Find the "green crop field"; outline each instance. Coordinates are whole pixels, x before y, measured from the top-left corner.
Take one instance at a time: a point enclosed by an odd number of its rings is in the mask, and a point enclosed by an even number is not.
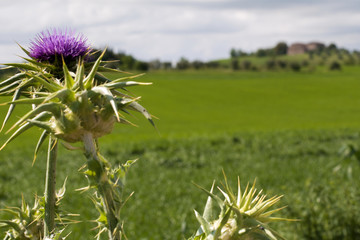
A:
[[[281,216],[300,219],[300,222],[275,224],[274,228],[290,239],[355,239],[360,237],[359,204],[360,195],[359,164],[355,159],[343,159],[338,151],[348,142],[360,146],[360,100],[359,95],[360,83],[358,67],[346,67],[340,72],[319,71],[314,73],[272,72],[192,71],[168,71],[150,72],[137,80],[153,82],[153,85],[131,88],[132,93],[143,97],[141,102],[156,118],[157,131],[137,114],[128,118],[140,127],[117,125],[112,135],[100,139],[101,152],[114,164],[130,159],[140,158],[128,175],[127,194],[135,191],[124,209],[125,230],[129,239],[182,239],[191,235],[198,227],[193,211],[194,208],[201,212],[206,200],[206,195],[194,186],[192,181],[209,189],[214,179],[222,180],[222,168],[235,188],[236,176],[240,176],[244,186],[256,178],[258,188],[263,188],[268,195],[284,195],[282,204],[288,206]],[[21,194],[30,202],[35,194],[43,195],[45,160],[45,147],[32,168],[32,153],[39,131],[35,129],[11,143],[0,154],[0,207],[20,204]],[[86,160],[81,153],[60,148],[58,164],[58,188],[67,175],[68,185],[62,209],[81,214],[76,220],[96,219],[96,212],[86,192],[82,194],[74,190],[87,185],[87,180],[77,171]],[[69,239],[83,239],[90,232],[95,236],[94,223],[83,222],[69,227],[68,231],[73,231]],[[1,116],[5,116],[6,107],[0,106]],[[6,138],[2,131],[0,138],[2,144]]]
[[[182,137],[190,135],[204,135],[238,131],[258,131],[347,128],[360,127],[360,113],[357,109],[360,103],[357,90],[360,86],[358,75],[360,71],[354,67],[341,72],[298,73],[286,72],[220,72],[216,71],[162,72],[149,73],[140,79],[144,81],[154,82],[153,86],[137,88],[133,91],[143,97],[142,103],[156,116],[160,118],[157,122],[158,128],[162,137]],[[119,136],[129,137],[142,135],[142,137],[154,138],[154,131],[147,125],[141,124],[140,128],[135,131],[130,128],[119,128]]]

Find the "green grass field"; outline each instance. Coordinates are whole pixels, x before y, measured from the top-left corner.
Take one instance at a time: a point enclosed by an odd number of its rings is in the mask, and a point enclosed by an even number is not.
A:
[[[179,72],[159,72],[149,73],[140,79],[144,81],[154,82],[151,86],[134,89],[142,98],[142,103],[156,116],[160,118],[157,124],[162,137],[182,137],[192,135],[204,135],[238,131],[262,131],[285,130],[318,129],[349,128],[360,127],[360,112],[356,110],[360,102],[357,90],[360,86],[357,69],[351,68],[341,72],[314,73],[268,72],[219,72],[215,71],[205,72],[201,71]],[[124,128],[120,129],[119,137],[123,135],[127,137],[136,136],[154,138],[154,133],[150,126],[142,124],[139,129]]]
[[[160,120],[155,120],[159,134],[140,116],[128,117],[140,127],[117,126],[111,135],[100,139],[101,151],[113,164],[130,159],[140,158],[139,162],[132,168],[128,177],[128,192],[136,191],[124,210],[125,228],[129,239],[182,239],[184,235],[188,237],[198,228],[192,209],[202,210],[207,197],[192,185],[192,181],[209,188],[214,178],[221,181],[221,168],[236,185],[236,176],[240,175],[244,184],[257,178],[258,188],[264,188],[269,195],[284,194],[283,205],[290,206],[282,213],[288,217],[302,219],[299,223],[278,224],[274,227],[290,239],[354,239],[360,235],[359,209],[360,190],[358,181],[359,165],[354,159],[344,162],[338,152],[345,143],[360,143],[360,100],[358,96],[360,68],[350,67],[338,72],[294,73],[290,72],[243,72],[221,71],[150,72],[137,80],[153,82],[152,86],[137,87],[130,90],[143,98],[141,103]],[[41,152],[35,165],[31,167],[32,151],[36,143],[35,136],[41,132],[35,129],[8,145],[0,154],[0,207],[19,204],[22,192],[29,202],[35,193],[42,194],[44,182],[45,148]],[[77,171],[86,159],[78,152],[70,152],[61,147],[58,168],[58,187],[67,175],[69,180],[63,208],[72,212],[81,214],[80,220],[96,219],[95,211],[90,200],[74,190],[87,184],[86,179]],[[70,239],[84,239],[95,225],[82,223],[69,228],[73,231]],[[5,115],[6,107],[0,107],[1,117]],[[4,143],[5,137],[2,133],[0,140]]]

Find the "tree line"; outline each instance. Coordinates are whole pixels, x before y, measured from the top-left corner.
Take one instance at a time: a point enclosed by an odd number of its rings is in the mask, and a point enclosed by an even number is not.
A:
[[[108,67],[124,70],[146,71],[153,70],[168,70],[172,69],[183,70],[192,69],[196,70],[207,69],[226,69],[251,71],[268,70],[286,70],[299,71],[305,68],[314,68],[318,65],[329,65],[329,70],[340,70],[342,65],[351,65],[360,64],[360,51],[350,51],[346,49],[337,47],[333,42],[327,46],[320,47],[315,50],[306,52],[307,58],[298,61],[281,58],[287,54],[289,46],[284,42],[280,42],[271,48],[260,48],[253,52],[247,52],[240,49],[231,48],[229,54],[229,59],[207,61],[195,60],[191,61],[182,56],[175,64],[169,61],[161,61],[157,59],[150,61],[142,61],[137,59],[131,55],[121,51],[117,52],[110,48],[108,48],[103,57],[103,59]],[[94,52],[90,58],[96,59],[102,51],[101,49],[94,49]],[[258,64],[261,58],[266,59],[265,63]],[[6,75],[6,70],[2,72]]]

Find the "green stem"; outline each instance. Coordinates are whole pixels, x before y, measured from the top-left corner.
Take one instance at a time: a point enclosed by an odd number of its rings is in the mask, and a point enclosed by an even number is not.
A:
[[[104,204],[104,210],[106,214],[107,218],[108,226],[108,234],[110,240],[121,240],[121,230],[119,226],[120,221],[116,215],[117,209],[116,204],[116,200],[114,196],[113,188],[108,177],[107,171],[108,171],[105,167],[98,154],[94,138],[90,132],[86,132],[83,138],[83,142],[85,151],[85,155],[87,158],[87,164],[88,168],[92,173],[89,177],[91,182],[96,186],[99,194]]]
[[[55,213],[56,191],[55,187],[56,183],[56,171],[57,149],[57,139],[50,136],[49,141],[46,172],[45,193],[45,211],[44,234],[45,237],[49,237],[54,230],[55,220]]]

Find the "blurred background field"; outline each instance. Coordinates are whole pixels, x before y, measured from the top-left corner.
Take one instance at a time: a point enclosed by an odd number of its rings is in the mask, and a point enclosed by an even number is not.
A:
[[[215,70],[151,71],[137,80],[154,83],[150,86],[129,89],[135,94],[142,97],[141,104],[159,119],[155,121],[158,132],[138,115],[128,118],[140,127],[117,125],[111,135],[100,139],[101,152],[114,164],[131,159],[140,158],[128,175],[128,193],[135,192],[123,212],[125,230],[129,239],[182,239],[191,235],[198,227],[193,212],[193,208],[201,212],[207,197],[191,183],[193,182],[210,189],[213,179],[222,180],[222,168],[235,188],[237,175],[240,175],[243,185],[256,179],[258,188],[263,188],[268,195],[284,195],[282,204],[288,206],[281,216],[301,219],[296,223],[282,223],[273,227],[290,239],[355,239],[360,237],[360,220],[358,216],[360,195],[359,177],[359,164],[355,158],[344,159],[339,150],[348,143],[360,144],[360,100],[358,96],[360,67],[356,66],[344,66],[341,71],[329,71],[322,69],[312,72],[233,71],[229,69]],[[30,202],[35,194],[43,195],[45,160],[45,148],[41,151],[37,160],[32,168],[32,152],[40,132],[35,129],[10,143],[0,154],[0,207],[20,204],[21,194]],[[85,159],[80,152],[71,152],[61,147],[58,163],[58,188],[67,175],[69,184],[62,209],[79,214],[78,220],[94,219],[96,214],[89,197],[74,190],[87,185],[86,179],[76,171],[84,164]],[[70,239],[82,239],[89,233],[96,235],[89,225],[82,223],[70,227],[67,231],[73,231]],[[0,106],[1,116],[5,117],[6,107]],[[7,139],[2,131],[0,138],[2,144]]]

